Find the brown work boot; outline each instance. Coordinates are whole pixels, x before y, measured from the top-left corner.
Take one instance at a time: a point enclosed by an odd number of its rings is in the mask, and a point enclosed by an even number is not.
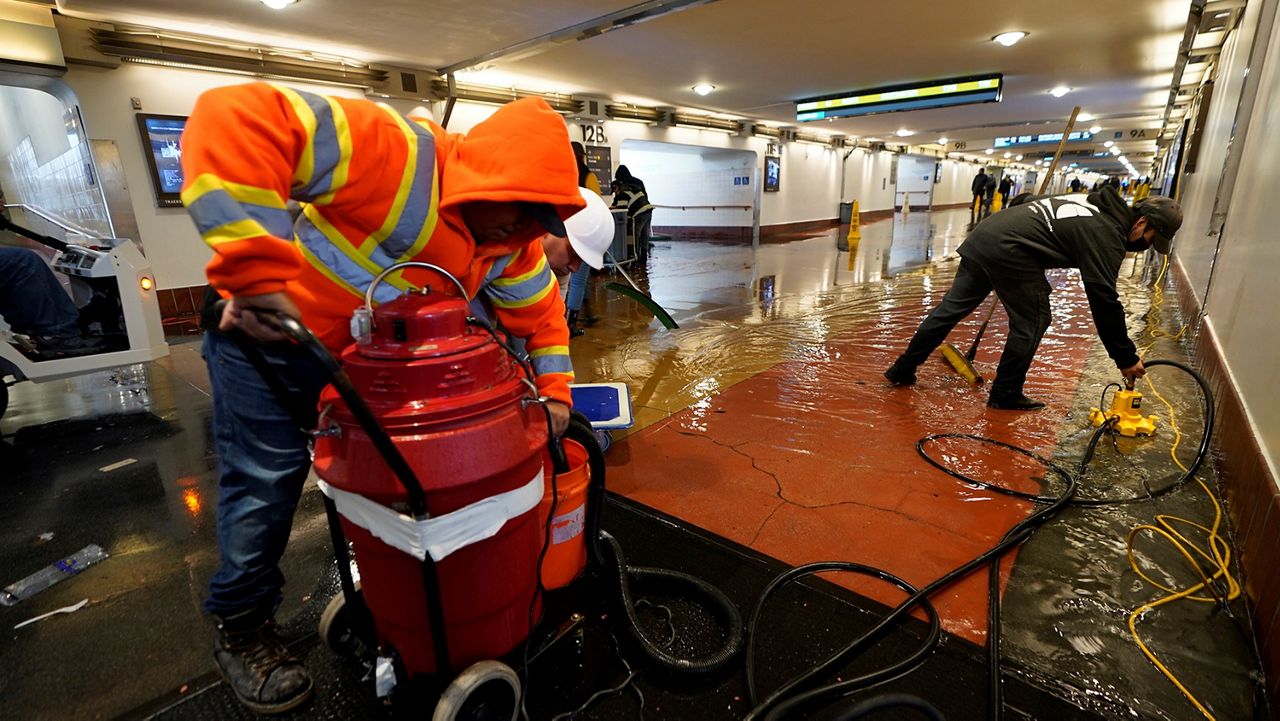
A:
[[[292,655],[279,637],[278,629],[273,619],[262,620],[260,614],[249,612],[219,620],[215,637],[214,657],[220,671],[240,701],[255,712],[263,714],[281,713],[297,707],[310,697],[313,686],[312,681],[301,662]]]

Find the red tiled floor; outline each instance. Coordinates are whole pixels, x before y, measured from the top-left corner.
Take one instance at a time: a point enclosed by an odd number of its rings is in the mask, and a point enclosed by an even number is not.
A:
[[[965,384],[941,361],[926,363],[914,388],[890,388],[879,375],[913,332],[919,317],[876,318],[854,332],[833,338],[803,360],[785,361],[620,442],[610,461],[610,486],[616,491],[791,564],[837,559],[872,563],[922,586],[990,547],[1006,530],[1029,513],[1029,503],[967,487],[928,465],[914,450],[917,439],[931,433],[964,432],[989,436],[1046,452],[1052,449],[1068,404],[1094,335],[1086,303],[1077,282],[1055,279],[1055,319],[1031,374],[1027,393],[1050,402],[1050,411],[1026,414],[987,410],[984,390]],[[938,594],[934,601],[949,631],[981,643],[986,633],[986,575],[978,572]],[[1020,457],[971,445],[964,447],[965,457],[980,457],[982,474],[1020,478],[1037,466]],[[977,360],[989,376],[1004,338],[1004,314],[997,312]],[[876,582],[845,577],[832,579],[877,600],[893,605],[902,594]],[[978,321],[970,319],[952,338],[967,341]]]

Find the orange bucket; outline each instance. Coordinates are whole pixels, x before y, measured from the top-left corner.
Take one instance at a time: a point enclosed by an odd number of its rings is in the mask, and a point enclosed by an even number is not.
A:
[[[551,590],[565,587],[580,575],[586,564],[586,503],[590,474],[587,452],[578,442],[562,438],[562,443],[570,470],[556,476],[557,503],[550,533],[550,544],[542,564],[542,580],[544,588]],[[545,457],[546,484],[543,498],[538,508],[540,529],[545,529],[551,506],[552,489],[550,458]],[[540,539],[547,536],[540,530]]]

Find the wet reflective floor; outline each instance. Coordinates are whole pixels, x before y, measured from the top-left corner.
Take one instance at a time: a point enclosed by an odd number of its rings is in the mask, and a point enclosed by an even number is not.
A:
[[[1088,409],[1118,375],[1098,344],[1078,280],[1069,272],[1052,272],[1054,320],[1030,374],[1026,393],[1050,404],[1043,412],[1023,414],[987,409],[984,390],[967,383],[940,359],[922,366],[916,387],[891,388],[880,375],[949,285],[968,211],[916,212],[863,226],[861,240],[845,239],[846,227],[762,248],[695,242],[656,242],[647,267],[626,269],[682,327],[667,331],[637,303],[604,287],[615,275],[594,276],[590,308],[601,319],[571,347],[579,381],[625,381],[632,394],[638,423],[609,450],[609,487],[627,498],[786,564],[846,559],[876,565],[921,586],[985,550],[1034,509],[1032,503],[961,483],[929,465],[915,450],[921,437],[943,433],[975,434],[1006,441],[1073,468],[1089,436]],[[155,699],[179,697],[213,669],[200,604],[216,559],[213,532],[214,460],[210,449],[208,384],[197,344],[183,343],[158,364],[50,384],[17,386],[1,427],[0,562],[5,584],[94,542],[112,554],[105,562],[0,614],[5,627],[88,597],[87,608],[9,632],[0,646],[0,697],[21,719],[142,717]],[[1140,651],[1125,623],[1129,612],[1164,595],[1131,569],[1124,544],[1130,529],[1166,513],[1212,527],[1213,505],[1195,482],[1154,500],[1110,507],[1068,509],[1002,564],[1005,671],[1108,718],[1204,718]],[[1254,659],[1242,606],[1183,601],[1161,606],[1138,621],[1139,635],[1181,681],[1219,719],[1253,718]],[[1151,374],[1166,407],[1150,393],[1143,412],[1162,416],[1155,438],[1105,441],[1081,484],[1082,497],[1120,499],[1146,495],[1176,477],[1170,420],[1184,436],[1174,455],[1189,464],[1204,423],[1195,386],[1167,367]],[[1062,488],[1038,461],[968,439],[947,437],[925,444],[929,454],[954,470],[1018,491],[1052,495]],[[330,559],[319,492],[307,487],[284,565],[289,584],[282,619],[299,618],[332,588],[315,581]],[[1130,261],[1121,274],[1132,333],[1143,333],[1149,357],[1184,358],[1176,309],[1157,302],[1160,324],[1150,323],[1152,267]],[[981,571],[942,590],[933,601],[955,643],[986,642],[987,578]],[[1193,584],[1184,560],[1146,532],[1134,543],[1140,569],[1170,588]],[[997,311],[977,354],[978,371],[992,375],[1005,334],[1005,317]],[[880,603],[897,604],[901,595],[877,584],[833,576],[830,580]],[[950,340],[964,352],[982,319],[974,316],[957,328]],[[1199,474],[1215,489],[1212,467]]]

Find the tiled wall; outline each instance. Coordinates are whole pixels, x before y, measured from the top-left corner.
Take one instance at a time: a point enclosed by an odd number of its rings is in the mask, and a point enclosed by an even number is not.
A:
[[[1237,389],[1226,368],[1220,347],[1209,328],[1192,323],[1189,339],[1194,364],[1207,381],[1215,398],[1216,413],[1213,448],[1224,487],[1227,507],[1244,576],[1244,587],[1251,604],[1252,622],[1266,673],[1268,693],[1273,703],[1280,697],[1280,598],[1280,492]],[[1192,319],[1198,314],[1199,306],[1181,263],[1172,275],[1181,306]]]
[[[21,88],[0,88],[0,104],[6,105],[0,148],[5,149],[0,159],[0,185],[8,202],[31,204],[95,233],[109,237],[108,213],[97,180],[89,144],[85,138],[77,109],[65,107],[54,97],[40,91]]]

